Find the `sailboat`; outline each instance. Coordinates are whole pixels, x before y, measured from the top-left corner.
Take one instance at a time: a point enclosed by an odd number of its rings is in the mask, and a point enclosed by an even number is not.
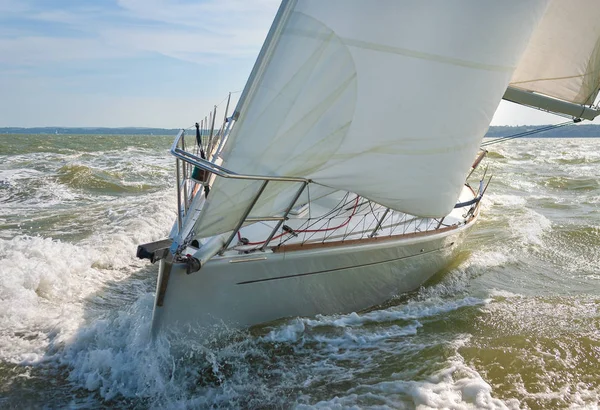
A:
[[[462,241],[479,218],[480,202],[489,181],[482,179],[472,187],[466,180],[486,154],[479,147],[501,98],[580,119],[591,119],[599,113],[592,105],[598,91],[600,58],[597,2],[588,0],[475,1],[343,0],[283,0],[246,85],[231,116],[226,108],[222,126],[215,128],[216,111],[196,125],[196,134],[181,130],[170,149],[176,163],[178,215],[168,239],[138,246],[138,256],[159,263],[152,332],[195,329],[215,325],[246,327],[280,318],[354,312],[380,304],[398,294],[415,290],[452,261]]]

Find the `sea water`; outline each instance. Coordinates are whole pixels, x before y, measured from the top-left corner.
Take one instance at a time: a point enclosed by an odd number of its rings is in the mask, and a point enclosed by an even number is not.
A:
[[[452,264],[417,291],[367,311],[341,315],[285,319],[240,332],[218,327],[190,340],[164,335],[152,342],[149,336],[157,267],[134,258],[137,244],[166,238],[175,217],[174,159],[167,154],[173,136],[0,135],[0,408],[332,408],[389,408],[516,409],[597,408],[600,398],[600,139],[523,139],[492,146],[487,164],[493,178],[482,204],[481,219]]]

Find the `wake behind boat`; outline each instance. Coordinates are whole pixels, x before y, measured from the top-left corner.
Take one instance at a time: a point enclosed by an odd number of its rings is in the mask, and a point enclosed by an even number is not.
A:
[[[306,1],[283,1],[233,115],[225,112],[223,126],[215,132],[216,111],[199,125],[193,143],[183,130],[177,137],[170,152],[176,157],[178,218],[168,239],[139,247],[138,256],[160,262],[152,329],[187,329],[218,323],[234,326],[247,326],[284,317],[350,312],[376,305],[399,293],[412,291],[449,263],[463,238],[477,220],[484,181],[474,191],[464,180],[501,98],[581,119],[592,119],[599,113],[592,105],[598,90],[598,81],[572,77],[568,85],[579,85],[574,95],[556,94],[536,87],[539,70],[551,39],[562,35],[552,27],[564,12],[564,0],[498,3],[483,3],[467,0],[435,4],[435,17],[430,5],[404,1],[382,1],[375,7],[367,1]],[[596,54],[597,42],[586,42],[586,53],[564,49],[572,60],[557,59],[560,71],[582,70],[578,62]],[[583,5],[599,9],[588,0],[578,0]],[[471,168],[476,168],[485,151]]]

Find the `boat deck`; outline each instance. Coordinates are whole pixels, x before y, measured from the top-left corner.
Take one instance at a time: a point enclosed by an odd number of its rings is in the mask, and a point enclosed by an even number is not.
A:
[[[424,218],[390,210],[385,207],[351,193],[337,191],[312,203],[297,207],[290,213],[289,218],[265,247],[265,241],[276,225],[273,221],[258,222],[242,227],[238,232],[234,240],[223,256],[253,252],[262,248],[276,252],[306,249],[342,243],[346,245],[356,242],[370,241],[413,236],[449,230],[465,224],[472,216],[474,212],[469,212],[472,206],[457,208],[444,218]],[[473,199],[475,195],[471,187],[465,186],[458,201],[465,202]]]

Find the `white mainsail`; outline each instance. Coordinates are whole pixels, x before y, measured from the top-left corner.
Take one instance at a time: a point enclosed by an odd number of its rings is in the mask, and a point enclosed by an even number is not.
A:
[[[523,57],[516,70],[510,83],[511,87],[539,93],[576,104],[589,105],[595,101],[600,85],[600,8],[600,0],[552,0],[538,27],[534,33]]]
[[[293,0],[283,2],[275,22],[236,110],[237,122],[228,139],[222,158],[224,167],[239,173],[308,178],[323,186],[354,192],[396,210],[416,215],[439,217],[446,215],[456,203],[471,161],[533,32],[546,9],[547,0],[513,0],[491,1],[469,0],[381,0],[376,2],[361,0]],[[205,237],[233,230],[263,182],[217,178],[194,230],[198,235]],[[252,216],[266,216],[281,212],[295,195],[299,185],[271,182],[253,209]]]

